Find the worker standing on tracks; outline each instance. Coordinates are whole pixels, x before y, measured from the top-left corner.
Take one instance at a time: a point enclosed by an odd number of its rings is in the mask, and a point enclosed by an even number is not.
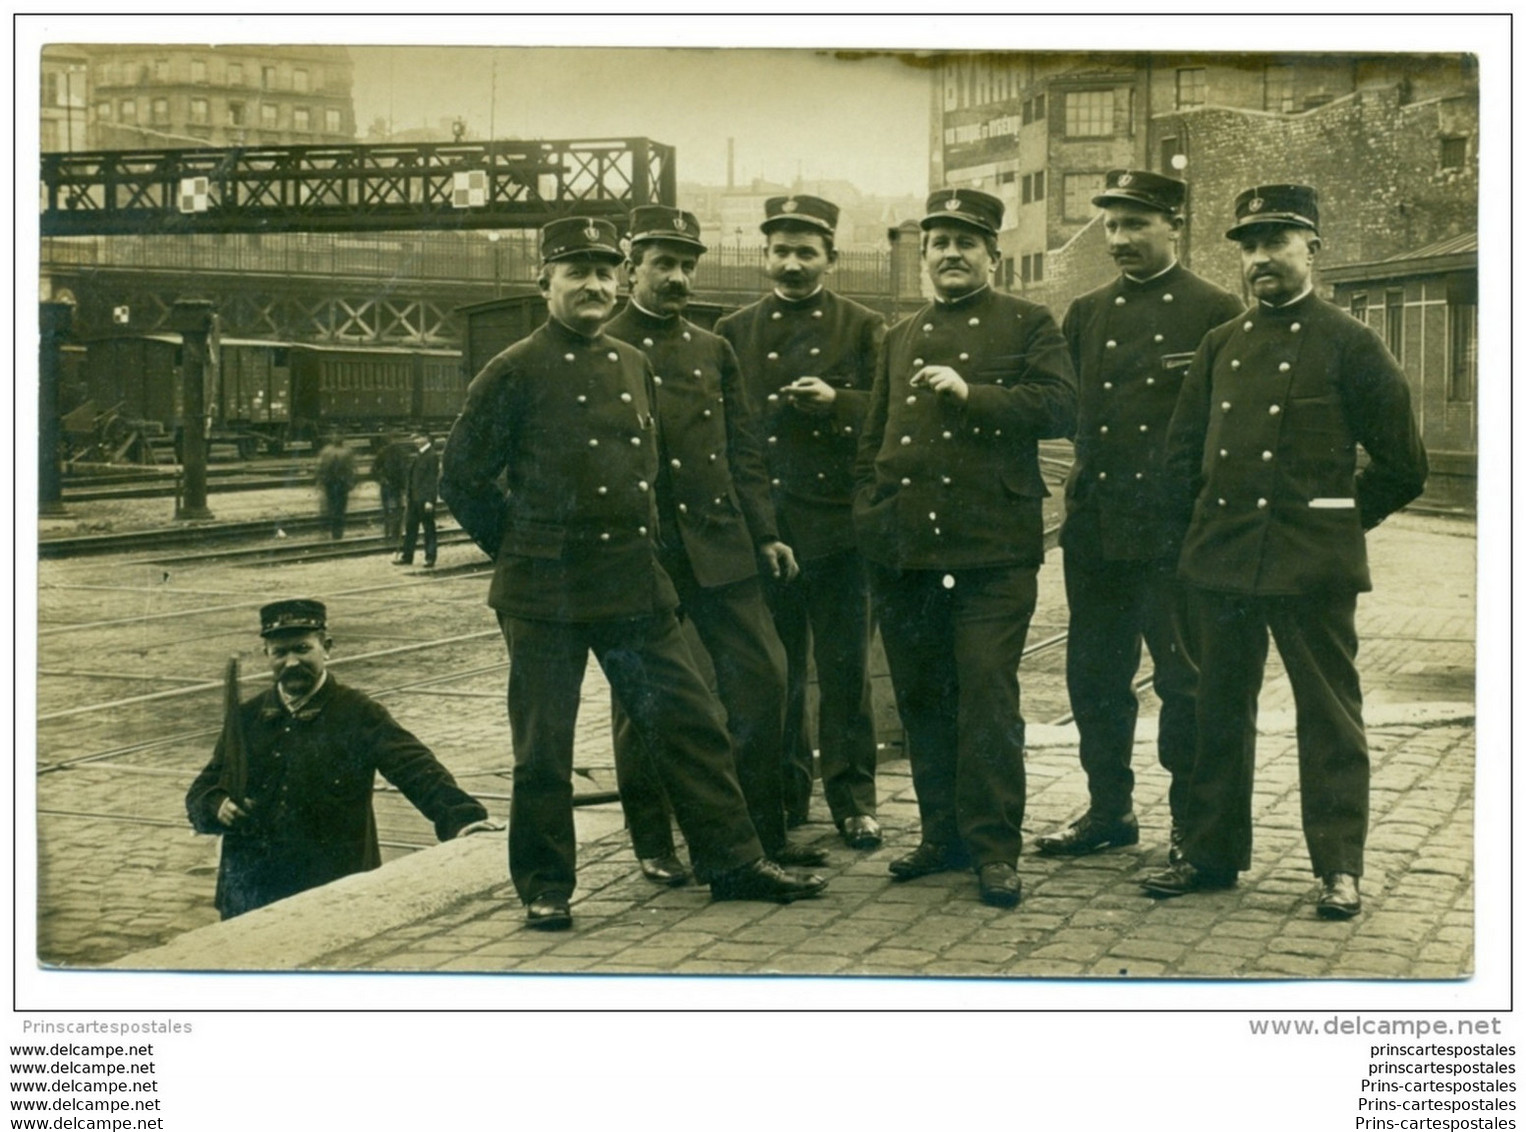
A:
[[[317,457],[316,480],[320,494],[320,511],[327,521],[331,538],[338,541],[343,538],[349,495],[357,479],[354,455],[340,435],[336,433],[330,435]]]
[[[577,865],[571,782],[576,717],[587,657],[591,650],[651,756],[702,878],[715,898],[788,901],[817,894],[826,884],[819,876],[791,874],[765,857],[740,788],[719,704],[698,673],[674,612],[679,598],[657,554],[658,443],[654,375],[643,353],[601,331],[614,305],[622,253],[612,222],[568,216],[543,228],[541,287],[550,315],[543,326],[490,361],[472,382],[444,453],[442,492],[458,522],[497,563],[487,601],[497,612],[510,654],[508,701],[514,758],[508,865],[530,927],[548,931],[569,928]]]
[[[992,289],[1003,209],[1000,199],[969,189],[943,189],[928,197],[921,254],[936,300],[890,330],[859,449],[855,517],[860,547],[868,560],[879,622],[908,744],[923,831],[917,850],[890,863],[897,881],[974,865],[984,903],[1013,907],[1022,896],[1017,866],[1025,804],[1024,722],[1020,709],[1018,666],[1037,594],[1037,573],[1044,555],[1042,500],[1047,494],[1036,457],[1038,440],[1066,435],[1074,428],[1076,392],[1065,342],[1047,308]]]
[[[760,574],[785,585],[799,572],[790,547],[779,539],[766,469],[735,353],[726,341],[683,318],[703,244],[695,216],[666,206],[642,206],[631,213],[628,258],[632,287],[629,305],[605,327],[608,334],[643,350],[658,380],[656,397],[663,456],[656,482],[661,564],[675,585],[684,616],[693,624],[711,661],[735,751],[738,779],[765,854],[780,865],[812,867],[826,864],[826,852],[787,841],[783,788],[784,654],[764,598]],[[675,856],[668,808],[655,772],[618,701],[612,725],[621,802],[642,873],[657,883],[681,884],[687,875]]]
[[[264,651],[275,677],[274,686],[239,706],[236,724],[243,751],[243,797],[231,798],[225,785],[226,730],[211,760],[188,790],[185,808],[196,831],[224,836],[215,901],[224,920],[381,864],[371,797],[375,774],[379,772],[432,821],[441,840],[504,826],[489,820],[484,806],[462,790],[429,749],[370,697],[337,681],[326,669],[332,642],[327,630],[325,605],[315,600],[295,599],[266,604],[260,614]]]
[[[1036,839],[1040,853],[1074,856],[1139,842],[1139,829],[1132,805],[1134,775],[1130,765],[1139,703],[1132,685],[1141,661],[1141,640],[1149,647],[1160,706],[1158,742],[1159,759],[1170,775],[1170,859],[1179,851],[1182,813],[1196,741],[1195,704],[1197,673],[1189,644],[1184,600],[1174,578],[1180,531],[1168,507],[1164,461],[1165,440],[1176,399],[1193,352],[1207,331],[1238,314],[1244,306],[1236,297],[1185,269],[1176,258],[1185,223],[1186,183],[1148,171],[1112,170],[1092,204],[1102,209],[1102,232],[1109,254],[1122,272],[1117,279],[1073,301],[1061,326],[1079,382],[1074,464],[1066,483],[1066,516],[1060,539],[1069,612],[1067,685],[1090,795],[1088,810],[1068,826]]]
[[[402,534],[406,508],[409,468],[416,455],[416,445],[400,437],[394,437],[377,453],[372,466],[372,473],[379,487],[384,523],[384,537],[390,546],[397,546]]]
[[[1171,423],[1167,451],[1185,533],[1178,569],[1191,599],[1199,644],[1198,746],[1190,781],[1181,861],[1141,882],[1150,894],[1161,898],[1230,887],[1250,864],[1257,705],[1271,631],[1285,666],[1296,706],[1302,823],[1313,873],[1320,879],[1315,912],[1324,919],[1348,919],[1358,914],[1369,806],[1370,764],[1362,712],[1355,620],[1357,594],[1371,589],[1364,533],[1422,493],[1428,469],[1404,371],[1372,330],[1314,294],[1313,263],[1321,247],[1317,194],[1308,185],[1278,184],[1248,188],[1237,197],[1228,238],[1238,243],[1243,275],[1255,301],[1250,311],[1210,332],[1196,351]],[[1357,470],[1358,444],[1370,459]]]
[[[766,593],[788,661],[784,754],[787,774],[785,802],[790,826],[807,820],[816,767],[806,709],[809,663],[814,655],[820,703],[817,735],[823,791],[833,819],[848,846],[873,849],[883,838],[877,820],[876,745],[869,665],[872,630],[867,575],[855,541],[852,519],[853,463],[883,340],[882,316],[833,292],[824,285],[837,260],[834,240],[839,208],[820,197],[793,194],[765,201],[766,271],[774,286],[772,293],[717,322],[715,330],[735,348],[752,404],[759,414],[781,537],[793,548],[801,565],[798,581],[765,579]]]
[[[405,529],[399,551],[392,561],[399,566],[412,564],[421,524],[423,529],[424,553],[424,567],[433,568],[437,559],[438,542],[435,511],[439,495],[440,459],[439,446],[428,435],[416,438],[417,450],[409,467],[407,481],[407,504]]]

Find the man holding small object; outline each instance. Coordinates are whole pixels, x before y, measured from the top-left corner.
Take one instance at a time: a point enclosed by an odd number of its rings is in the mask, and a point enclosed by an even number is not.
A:
[[[441,840],[504,827],[490,820],[484,807],[464,791],[425,745],[394,721],[387,709],[359,691],[341,684],[326,670],[331,646],[322,602],[298,599],[270,603],[261,609],[261,637],[275,679],[274,686],[231,712],[210,762],[193,783],[186,796],[187,814],[196,831],[224,836],[215,901],[224,920],[350,874],[378,867],[381,863],[371,798],[375,774],[379,772],[432,821]]]
[[[1044,554],[1042,500],[1047,494],[1037,461],[1037,440],[1065,435],[1074,427],[1076,394],[1066,343],[1046,308],[991,289],[1003,208],[1001,200],[979,191],[945,189],[931,194],[923,222],[923,259],[936,300],[889,331],[858,454],[855,518],[860,548],[869,561],[876,607],[909,750],[922,827],[921,845],[889,866],[898,881],[974,866],[983,903],[1014,907],[1022,895],[1017,866],[1025,801],[1024,730],[1017,671],[1037,594],[1037,573]]]

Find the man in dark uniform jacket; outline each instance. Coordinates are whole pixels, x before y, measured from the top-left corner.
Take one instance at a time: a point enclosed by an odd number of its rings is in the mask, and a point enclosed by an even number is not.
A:
[[[378,482],[384,521],[384,537],[390,541],[401,538],[406,506],[409,469],[416,455],[416,446],[407,440],[399,438],[389,441],[377,454],[372,463],[372,476]]]
[[[784,655],[765,602],[759,575],[760,557],[769,576],[786,583],[798,571],[790,548],[779,540],[765,467],[734,352],[725,340],[683,319],[699,257],[706,250],[694,215],[664,206],[643,206],[632,211],[629,236],[630,302],[604,332],[643,351],[655,374],[662,459],[656,484],[661,540],[658,560],[675,584],[683,613],[695,627],[712,663],[735,751],[738,779],[765,854],[779,864],[813,866],[826,863],[824,851],[787,843],[783,794]],[[612,719],[619,790],[634,849],[644,874],[658,883],[682,884],[688,876],[675,856],[668,808],[655,772],[617,701]]]
[[[1022,892],[1016,870],[1025,802],[1024,733],[1017,673],[1043,558],[1043,483],[1037,460],[1037,440],[1068,435],[1074,427],[1077,395],[1066,345],[1048,309],[990,288],[1003,209],[999,199],[977,191],[943,189],[931,195],[923,222],[923,259],[937,300],[890,330],[859,450],[855,518],[860,548],[871,564],[876,608],[908,744],[922,827],[920,847],[889,866],[897,880],[975,865],[983,901],[998,906],[1015,906]]]
[[[405,529],[399,551],[394,560],[394,564],[407,565],[412,563],[421,524],[424,531],[424,567],[433,567],[436,563],[438,543],[435,511],[439,493],[440,458],[438,447],[430,437],[425,436],[420,439],[416,455],[409,468],[407,483],[407,505]]]
[[[614,304],[621,253],[612,223],[570,216],[543,228],[541,285],[550,314],[543,326],[490,361],[468,387],[467,401],[445,447],[441,488],[456,520],[497,563],[487,602],[496,610],[510,653],[508,703],[515,760],[509,834],[509,867],[531,927],[554,930],[571,926],[570,900],[576,881],[571,775],[576,717],[588,653],[592,651],[655,764],[699,871],[710,881],[712,898],[790,900],[821,891],[821,878],[790,874],[765,858],[741,793],[719,704],[703,683],[677,625],[675,588],[657,558],[657,443],[653,374],[642,352],[600,332]],[[505,472],[507,492],[496,482]]]
[[[319,489],[321,517],[327,520],[330,535],[333,540],[342,539],[350,493],[356,480],[356,474],[354,454],[339,434],[333,433],[328,439],[318,456],[315,478]]]
[[[1318,915],[1343,919],[1357,914],[1368,813],[1370,767],[1362,717],[1355,625],[1356,594],[1371,589],[1364,533],[1422,492],[1428,465],[1411,407],[1407,377],[1373,331],[1313,294],[1312,267],[1321,245],[1316,193],[1304,185],[1265,185],[1240,193],[1228,238],[1239,242],[1244,276],[1256,302],[1242,317],[1211,331],[1196,351],[1171,426],[1167,450],[1172,475],[1182,486],[1182,521],[1191,509],[1178,572],[1189,588],[1199,635],[1198,750],[1189,788],[1182,862],[1142,882],[1157,897],[1232,886],[1250,862],[1257,703],[1270,631],[1284,662],[1295,699],[1303,825],[1313,871],[1320,879]],[[1356,445],[1365,449],[1370,463],[1357,472]]]
[[[837,260],[833,241],[839,208],[819,197],[799,195],[765,201],[766,269],[776,288],[763,299],[717,322],[716,331],[736,349],[752,405],[759,411],[764,448],[781,534],[800,560],[800,578],[792,584],[769,584],[768,597],[788,661],[785,742],[787,766],[786,806],[791,825],[807,820],[814,766],[806,708],[809,659],[814,655],[820,701],[818,734],[823,790],[834,821],[849,846],[869,849],[881,843],[875,780],[876,748],[869,668],[872,629],[866,573],[854,539],[851,510],[853,463],[883,338],[883,321],[877,313],[831,292],[822,282]]]
[[[1089,809],[1072,824],[1036,840],[1041,853],[1076,855],[1138,843],[1139,831],[1132,807],[1134,776],[1130,765],[1139,703],[1132,684],[1141,659],[1141,640],[1149,646],[1159,707],[1159,759],[1170,775],[1171,848],[1177,852],[1187,783],[1195,748],[1196,668],[1189,651],[1182,597],[1174,578],[1180,530],[1168,509],[1164,470],[1164,443],[1175,401],[1192,355],[1205,332],[1241,312],[1242,302],[1178,264],[1175,251],[1184,227],[1185,183],[1147,171],[1112,170],[1093,204],[1101,208],[1106,247],[1122,272],[1118,279],[1073,301],[1061,326],[1079,382],[1075,460],[1066,485],[1066,519],[1060,536],[1069,613],[1067,684],[1090,794]]]
[[[383,706],[325,672],[332,641],[326,631],[326,608],[318,601],[300,599],[271,603],[261,609],[261,636],[276,680],[273,687],[239,706],[237,725],[241,730],[246,785],[241,798],[231,798],[224,784],[227,731],[186,796],[187,814],[197,832],[224,836],[215,900],[224,920],[381,863],[371,793],[378,771],[432,821],[441,840],[503,826],[489,820],[483,806],[460,788],[427,747],[396,723]]]

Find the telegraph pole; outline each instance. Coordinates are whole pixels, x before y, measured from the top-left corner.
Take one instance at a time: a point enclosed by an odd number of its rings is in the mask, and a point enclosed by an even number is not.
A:
[[[170,327],[182,335],[183,343],[181,428],[182,432],[181,454],[183,490],[175,518],[179,520],[212,519],[212,514],[207,506],[207,473],[208,449],[206,424],[205,379],[214,316],[213,303],[207,300],[180,300],[175,303],[171,313]]]

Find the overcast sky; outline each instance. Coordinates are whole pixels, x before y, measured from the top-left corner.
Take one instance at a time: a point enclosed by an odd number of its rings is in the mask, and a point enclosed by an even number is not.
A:
[[[798,173],[809,179],[846,179],[867,193],[923,195],[927,191],[930,72],[887,55],[848,60],[805,50],[705,49],[390,47],[351,47],[357,127],[363,141],[373,119],[390,119],[394,131],[436,124],[442,118],[464,117],[472,137],[569,138],[641,136],[676,147],[679,179],[724,184],[728,136],[735,139],[737,183],[759,177],[788,182]]]

